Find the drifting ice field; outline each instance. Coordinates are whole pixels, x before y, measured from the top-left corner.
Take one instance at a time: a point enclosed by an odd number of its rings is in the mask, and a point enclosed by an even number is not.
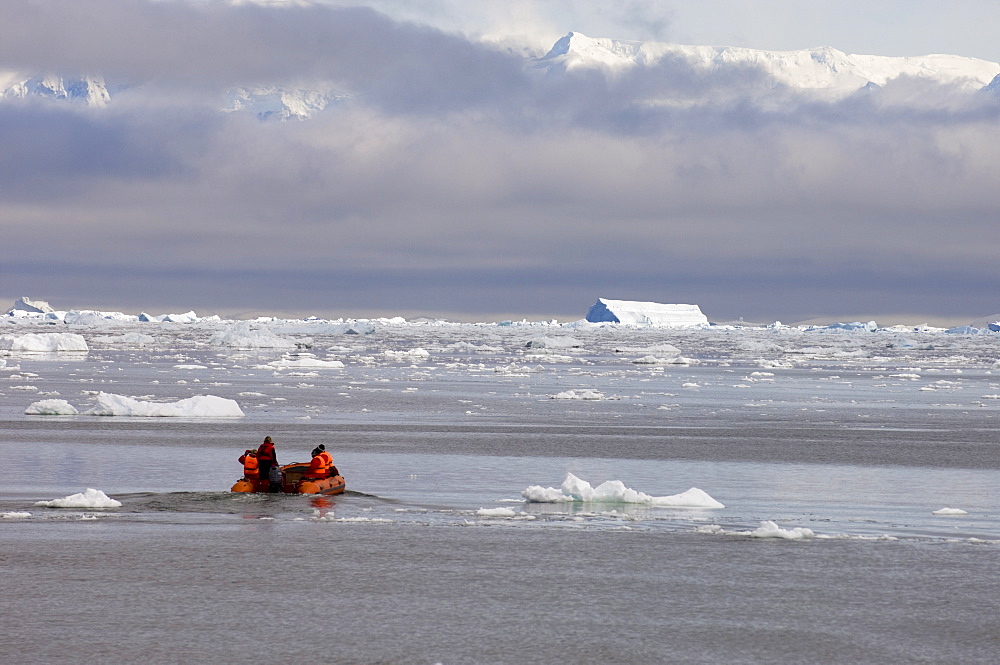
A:
[[[1,359],[0,416],[10,431],[4,454],[10,464],[35,464],[34,453],[84,452],[101,461],[76,472],[76,482],[109,491],[224,491],[240,473],[234,457],[268,433],[276,437],[282,462],[308,458],[305,452],[321,441],[334,451],[352,490],[402,500],[456,502],[457,511],[518,507],[516,516],[566,515],[571,508],[525,502],[521,492],[530,486],[557,488],[569,471],[594,484],[618,480],[630,491],[664,498],[695,488],[729,507],[701,514],[665,515],[625,501],[618,509],[643,512],[643,525],[695,529],[707,521],[741,534],[776,516],[775,505],[796,519],[836,519],[831,535],[959,535],[996,538],[994,498],[976,492],[993,481],[999,465],[994,434],[1000,412],[1000,351],[997,334],[948,334],[943,331],[704,327],[679,329],[592,324],[421,324],[392,320],[358,323],[307,321],[148,323],[102,321],[86,326],[11,320],[2,331],[9,338],[27,340],[42,351],[7,351]],[[135,451],[179,447],[198,459],[197,472],[175,477]],[[891,528],[887,507],[901,490],[919,502],[920,520]],[[48,479],[18,483],[21,493],[62,486]],[[947,522],[931,512],[953,505],[968,514]],[[78,350],[49,353],[58,344]],[[511,517],[504,510],[481,517]],[[867,489],[857,494],[859,477]]]
[[[1000,414],[1000,336],[937,331],[703,327],[687,329],[594,325],[288,321],[228,322],[190,319],[185,322],[88,320],[85,325],[10,319],[0,324],[0,466],[8,475],[0,494],[7,600],[20,611],[8,618],[5,651],[19,662],[224,662],[262,646],[245,628],[259,599],[288,662],[314,661],[317,643],[329,662],[509,663],[550,662],[994,663],[997,650],[995,564],[1000,538],[1000,463],[995,432]],[[275,439],[279,462],[305,461],[314,445],[325,443],[348,482],[348,493],[330,498],[228,493],[241,471],[236,457],[269,434]],[[50,638],[53,618],[74,649],[68,652]],[[323,628],[310,640],[299,639],[317,620]]]

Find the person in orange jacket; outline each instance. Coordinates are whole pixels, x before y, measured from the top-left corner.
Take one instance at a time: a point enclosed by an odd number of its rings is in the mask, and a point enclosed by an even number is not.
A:
[[[324,470],[327,477],[335,474],[332,471],[335,469],[332,455],[327,451],[324,444],[320,444],[317,448],[320,452],[319,455],[324,458]]]
[[[313,449],[311,453],[312,457],[309,468],[303,477],[304,479],[317,480],[326,478],[329,470],[327,461],[328,455],[324,455],[325,447],[321,446]]]
[[[239,457],[239,461],[244,467],[244,477],[249,481],[256,486],[259,481],[259,465],[256,451],[251,449],[247,449],[244,454]]]
[[[272,467],[277,466],[276,453],[272,440],[270,436],[266,436],[263,442],[259,447],[256,452],[258,463],[258,472],[262,485],[266,480],[268,483],[268,488],[270,492],[276,492],[280,490],[280,483],[270,482],[271,473]]]

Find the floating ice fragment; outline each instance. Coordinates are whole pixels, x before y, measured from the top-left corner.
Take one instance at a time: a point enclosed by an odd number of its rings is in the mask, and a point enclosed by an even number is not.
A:
[[[484,517],[511,518],[515,517],[518,514],[512,508],[499,507],[497,508],[480,508],[476,513],[477,516]]]
[[[942,516],[951,516],[968,515],[967,511],[960,509],[946,507],[933,511],[932,514]]]
[[[526,348],[540,349],[538,348],[547,349],[558,348],[562,349],[569,348],[578,348],[582,346],[582,342],[572,337],[550,337],[545,336],[532,339],[525,344]]]
[[[209,395],[200,395],[170,403],[142,401],[125,396],[100,392],[97,396],[97,405],[82,415],[105,416],[159,417],[205,417],[209,418],[222,417],[241,417],[245,415],[235,400]]]
[[[413,349],[400,351],[390,350],[384,351],[383,355],[387,358],[427,358],[431,355],[428,351],[422,348],[415,348]]]
[[[62,352],[88,352],[89,348],[83,336],[73,333],[32,333],[18,336],[0,335],[0,350],[5,350],[17,352],[41,353]]]
[[[47,501],[38,501],[34,505],[42,507],[63,508],[85,508],[94,509],[117,508],[122,506],[122,503],[107,496],[103,491],[91,488],[88,488],[85,492],[71,495],[63,498]]]
[[[278,336],[266,327],[253,329],[250,321],[241,321],[215,333],[209,340],[209,345],[245,349],[274,348],[294,348],[298,346],[295,341]]]
[[[571,400],[601,400],[608,399],[604,394],[598,391],[589,389],[583,389],[581,390],[570,390],[556,394],[551,397],[552,399]]]
[[[25,415],[78,415],[78,410],[65,400],[59,399],[49,399],[32,403],[25,411]]]
[[[25,519],[33,517],[30,512],[16,511],[12,511],[10,512],[6,512],[0,513],[0,518],[5,519]]]
[[[632,364],[661,365],[685,365],[700,364],[700,360],[681,356],[662,358],[657,357],[653,355],[648,355],[632,361]]]
[[[775,522],[768,520],[760,522],[760,526],[749,534],[751,537],[762,538],[779,538],[797,540],[795,539],[813,538],[815,535],[811,529],[799,527],[788,530],[780,528]]]
[[[521,492],[527,502],[550,503],[573,502],[589,503],[593,502],[639,504],[657,507],[722,508],[726,507],[699,488],[692,488],[680,494],[656,497],[626,487],[622,481],[607,481],[595,488],[585,481],[569,472],[559,489],[530,486]]]

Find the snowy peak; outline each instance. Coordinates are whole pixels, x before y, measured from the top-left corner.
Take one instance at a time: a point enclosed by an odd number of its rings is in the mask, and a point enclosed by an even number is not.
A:
[[[88,75],[73,77],[65,77],[50,73],[42,75],[26,76],[13,72],[0,72],[0,96],[7,98],[32,98],[37,97],[58,100],[69,100],[80,101],[92,107],[104,107],[112,99],[102,75]]]
[[[892,80],[906,76],[959,87],[969,91],[979,90],[988,85],[1000,72],[1000,64],[968,57],[949,55],[931,55],[915,57],[897,57],[848,54],[830,47],[790,51],[768,51],[737,47],[691,46],[657,42],[639,42],[589,37],[572,32],[556,42],[547,54],[535,61],[534,67],[548,73],[568,72],[581,69],[602,69],[611,75],[636,67],[651,67],[670,62],[679,63],[704,74],[751,68],[762,74],[769,83],[798,89],[854,91],[873,84],[880,87]]]
[[[248,87],[231,89],[228,94],[228,103],[224,110],[228,112],[251,112],[261,120],[272,120],[307,119],[322,111],[332,104],[349,97],[345,93],[330,89],[315,89],[271,87]]]
[[[589,37],[580,33],[570,32],[555,43],[546,55],[539,59],[539,63],[544,63],[543,68],[560,67],[565,69],[603,67],[614,69],[639,64],[643,60],[642,43],[636,42]]]

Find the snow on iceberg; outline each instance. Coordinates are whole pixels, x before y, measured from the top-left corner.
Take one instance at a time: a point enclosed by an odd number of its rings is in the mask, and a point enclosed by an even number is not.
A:
[[[89,348],[83,336],[73,333],[30,333],[21,336],[4,335],[0,336],[0,350],[19,352],[41,353],[60,352],[88,352]]]
[[[107,496],[103,491],[89,488],[85,492],[75,494],[59,499],[47,501],[38,501],[34,505],[43,507],[60,508],[79,508],[96,509],[117,508],[122,506],[122,503]]]
[[[590,307],[586,317],[587,322],[598,323],[605,322],[627,324],[672,327],[684,327],[708,324],[708,319],[701,311],[699,305],[681,304],[666,304],[647,302],[614,300],[598,298],[596,304]]]
[[[716,509],[726,507],[699,488],[692,488],[680,494],[656,497],[626,487],[622,481],[607,481],[594,488],[587,482],[569,472],[560,489],[530,486],[521,492],[527,502],[536,503],[565,503],[563,502],[640,504],[657,507],[709,508]]]
[[[25,411],[25,415],[77,415],[79,411],[65,400],[59,399],[49,399],[32,403]]]
[[[101,392],[96,396],[97,404],[82,415],[106,416],[208,418],[229,417],[241,417],[245,415],[235,400],[209,395],[200,395],[173,402],[148,402],[120,395]]]
[[[217,332],[210,338],[209,344],[215,346],[222,346],[243,349],[256,349],[265,348],[290,349],[298,347],[296,342],[290,339],[278,336],[266,328],[252,329],[250,321],[243,321],[230,325],[225,329]]]

